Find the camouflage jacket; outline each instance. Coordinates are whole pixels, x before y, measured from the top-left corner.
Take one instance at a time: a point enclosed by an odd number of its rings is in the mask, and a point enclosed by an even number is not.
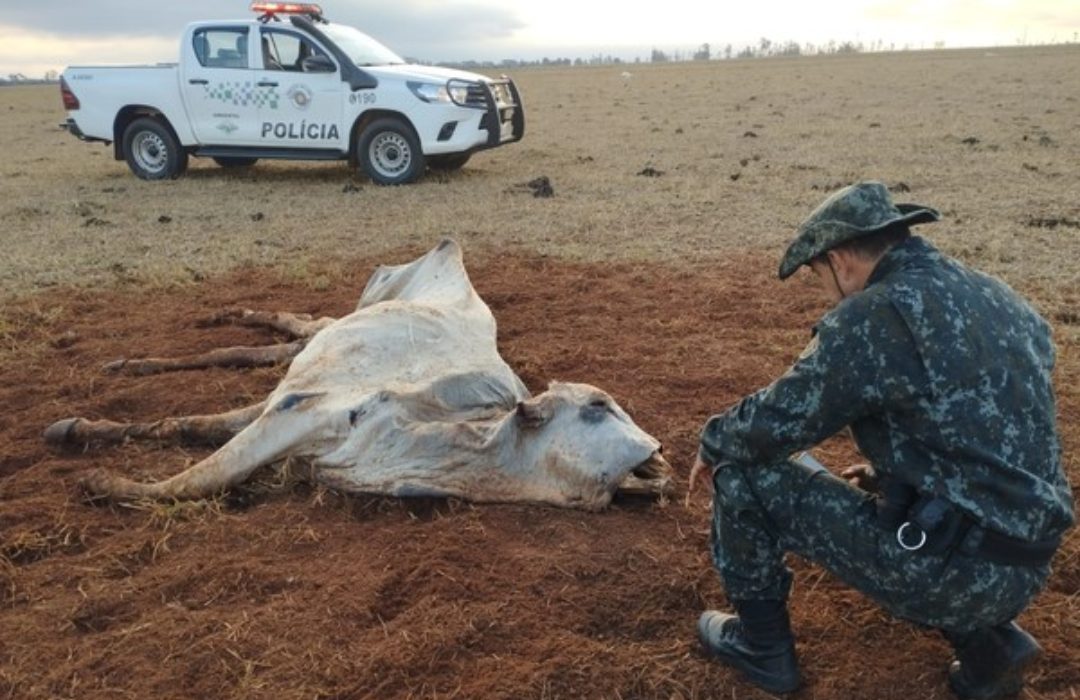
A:
[[[1071,491],[1062,469],[1051,377],[1054,355],[1049,325],[1007,285],[944,255],[915,235],[889,250],[877,265],[863,291],[842,301],[819,321],[810,344],[791,368],[776,381],[705,423],[699,452],[706,464],[766,464],[809,447],[849,426],[858,446],[878,474],[898,479],[925,493],[944,496],[985,527],[1030,541],[1062,533],[1074,522]]]

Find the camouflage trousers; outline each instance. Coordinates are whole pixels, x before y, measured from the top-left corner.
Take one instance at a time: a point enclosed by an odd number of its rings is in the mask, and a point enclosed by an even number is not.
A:
[[[956,552],[937,554],[908,551],[899,546],[895,533],[877,525],[876,497],[852,486],[824,469],[787,460],[763,466],[725,465],[714,472],[713,558],[729,599],[786,599],[793,575],[782,559],[787,551],[816,562],[899,617],[958,635],[1016,618],[1045,583],[1050,568],[1000,565]]]

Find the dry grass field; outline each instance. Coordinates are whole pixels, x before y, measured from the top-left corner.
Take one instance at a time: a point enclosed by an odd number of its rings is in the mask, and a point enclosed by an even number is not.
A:
[[[197,159],[185,179],[152,185],[138,180],[101,145],[80,143],[56,127],[64,119],[56,87],[0,89],[0,619],[0,698],[765,698],[699,652],[693,626],[701,608],[724,606],[723,591],[708,565],[706,504],[620,502],[601,515],[534,507],[343,497],[268,472],[238,491],[199,503],[93,507],[81,502],[73,485],[82,471],[96,465],[146,477],[173,473],[208,451],[143,445],[65,453],[46,450],[39,433],[51,421],[71,415],[125,419],[222,410],[247,403],[274,387],[281,368],[132,377],[103,375],[101,364],[121,356],[180,354],[219,345],[273,342],[269,333],[238,327],[203,328],[198,322],[229,306],[342,315],[352,306],[375,263],[404,261],[446,234],[461,240],[475,284],[497,316],[502,354],[534,390],[552,379],[587,381],[609,390],[643,427],[662,440],[684,484],[701,422],[780,372],[800,351],[809,326],[825,308],[808,279],[776,282],[775,265],[795,226],[827,192],[857,179],[882,179],[898,198],[941,208],[944,221],[920,230],[946,251],[1003,278],[1028,295],[1054,326],[1059,355],[1056,381],[1066,466],[1075,489],[1080,478],[1080,47],[1058,47],[532,70],[515,73],[527,104],[527,134],[520,144],[479,154],[459,174],[427,176],[412,187],[378,189],[340,164],[263,163],[238,175]],[[946,698],[947,647],[938,636],[889,618],[820,569],[797,559],[792,611],[805,677],[800,698]],[[1047,648],[1023,697],[1065,699],[1080,696],[1080,536],[1069,534],[1049,585],[1021,620]],[[855,457],[850,445],[836,438],[817,455],[837,468]],[[549,176],[556,196],[537,200],[522,183]]]

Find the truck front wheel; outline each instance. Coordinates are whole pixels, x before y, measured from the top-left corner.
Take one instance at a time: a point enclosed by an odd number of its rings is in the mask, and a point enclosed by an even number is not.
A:
[[[124,131],[123,142],[123,149],[126,161],[133,173],[138,177],[145,180],[159,180],[176,178],[186,170],[188,162],[188,156],[170,130],[160,120],[150,117],[143,117],[133,121]]]
[[[425,161],[418,139],[409,125],[396,118],[381,118],[374,121],[363,130],[357,143],[357,159],[364,171],[377,185],[396,185],[409,183],[418,178],[425,168]]]

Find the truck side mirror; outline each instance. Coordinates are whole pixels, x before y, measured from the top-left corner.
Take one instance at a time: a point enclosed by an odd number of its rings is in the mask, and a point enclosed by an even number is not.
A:
[[[320,54],[304,58],[301,63],[302,71],[306,73],[332,73],[336,71],[337,67],[329,57]]]

